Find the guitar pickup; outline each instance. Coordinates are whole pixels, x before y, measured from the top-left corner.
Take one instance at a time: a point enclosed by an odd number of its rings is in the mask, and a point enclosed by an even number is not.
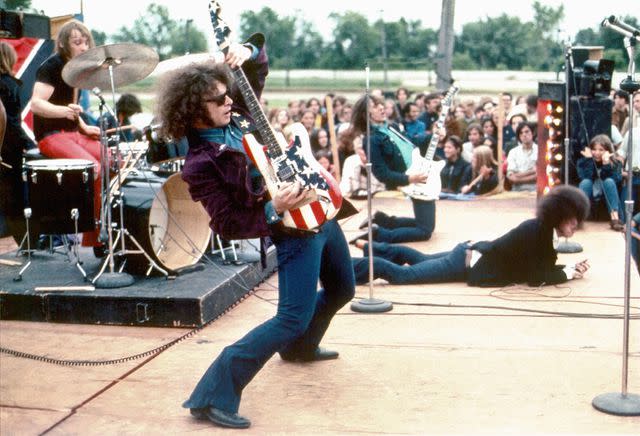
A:
[[[295,174],[291,167],[287,165],[283,165],[278,169],[277,174],[279,179],[283,181],[288,181],[293,178],[294,178]]]

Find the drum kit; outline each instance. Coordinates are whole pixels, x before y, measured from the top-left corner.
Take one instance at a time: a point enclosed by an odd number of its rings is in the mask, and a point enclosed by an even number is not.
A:
[[[158,154],[158,144],[163,144],[156,136],[157,127],[151,124],[141,129],[146,140],[110,146],[109,135],[115,133],[119,139],[123,125],[108,130],[103,121],[100,126],[101,160],[101,194],[100,239],[107,246],[107,255],[98,273],[91,281],[96,287],[111,288],[127,286],[133,283],[133,277],[123,270],[149,275],[154,269],[168,278],[173,278],[178,270],[197,264],[212,239],[207,213],[200,204],[193,202],[180,173],[184,160],[175,153]],[[26,239],[29,259],[18,275],[17,280],[31,263],[30,252],[29,218],[35,218],[37,233],[63,235],[93,230],[95,226],[93,195],[94,168],[92,162],[81,159],[39,159],[25,162],[23,176],[26,186],[29,207],[25,211],[27,233],[22,241],[21,248]],[[99,98],[100,119],[105,121],[108,112],[118,123],[118,119],[101,94],[102,89],[110,89],[115,109],[115,87],[131,84],[148,76],[158,64],[158,54],[152,49],[141,44],[124,43],[95,47],[71,59],[62,70],[63,80],[73,88],[88,89]],[[76,240],[75,247],[76,265],[87,281],[87,275],[80,265]]]

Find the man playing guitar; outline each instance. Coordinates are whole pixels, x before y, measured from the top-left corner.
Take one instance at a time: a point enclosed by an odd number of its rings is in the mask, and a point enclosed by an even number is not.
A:
[[[292,230],[282,224],[284,212],[301,203],[307,194],[299,181],[282,184],[274,195],[267,192],[264,177],[250,158],[246,145],[248,133],[255,120],[248,105],[243,101],[244,91],[234,84],[229,72],[241,68],[256,97],[260,97],[268,70],[263,34],[254,34],[246,44],[229,43],[222,63],[209,62],[189,65],[168,75],[158,97],[159,117],[166,135],[177,140],[185,135],[189,144],[182,177],[188,184],[192,199],[201,202],[211,217],[211,229],[226,239],[261,238],[263,251],[269,237],[277,248],[279,284],[279,298],[277,314],[222,351],[200,380],[190,397],[183,405],[198,419],[207,419],[220,426],[235,428],[248,428],[251,421],[237,414],[243,389],[277,351],[285,361],[317,361],[337,358],[339,353],[320,348],[319,344],[335,313],[353,297],[355,284],[347,242],[335,218],[328,219],[312,231]],[[325,289],[316,290],[319,279]]]

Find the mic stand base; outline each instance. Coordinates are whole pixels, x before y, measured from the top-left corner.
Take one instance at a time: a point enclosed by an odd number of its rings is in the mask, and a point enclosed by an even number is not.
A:
[[[351,310],[355,312],[368,313],[380,313],[390,311],[393,307],[392,303],[388,301],[372,298],[360,299],[362,300],[354,301],[351,305]]]
[[[596,396],[592,401],[592,406],[599,411],[610,414],[620,416],[640,416],[640,395],[634,394],[610,393],[607,393]]]
[[[93,283],[96,288],[117,288],[130,286],[134,283],[134,279],[132,275],[122,272],[105,272],[100,275]]]
[[[582,247],[579,243],[568,241],[565,237],[564,240],[559,242],[558,246],[556,250],[559,253],[578,253],[583,251]]]

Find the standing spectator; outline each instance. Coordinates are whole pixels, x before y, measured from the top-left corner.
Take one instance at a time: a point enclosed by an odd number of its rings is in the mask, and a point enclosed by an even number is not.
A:
[[[621,90],[616,90],[613,97],[612,120],[612,124],[616,126],[620,132],[622,130],[623,126],[629,114],[629,95],[627,91]]]
[[[462,142],[459,137],[452,135],[447,138],[444,145],[444,151],[446,163],[440,174],[442,187],[442,192],[456,194],[461,192],[461,188],[466,185],[471,181],[471,167],[469,163],[461,157],[462,149]]]
[[[536,191],[536,166],[538,150],[537,146],[534,142],[533,132],[531,127],[528,123],[524,122],[517,127],[516,135],[520,143],[509,152],[507,159],[507,178],[513,191]]]
[[[640,91],[638,91],[633,94],[632,102],[633,106],[634,126],[635,127],[639,126],[640,120]],[[629,129],[630,118],[627,116],[620,131],[621,135],[625,135]]]
[[[579,187],[590,200],[596,200],[604,199],[610,218],[610,228],[616,231],[624,231],[624,226],[619,217],[619,194],[618,187],[622,180],[622,175],[620,163],[616,159],[612,159],[614,151],[613,146],[608,136],[604,134],[594,136],[589,145],[581,153],[582,157],[577,160],[577,170],[580,181]]]
[[[13,223],[20,225],[23,221],[24,198],[23,193],[22,168],[22,156],[24,151],[35,146],[23,130],[21,113],[22,107],[20,96],[21,81],[14,76],[13,69],[17,59],[17,55],[13,47],[5,42],[0,42],[0,98],[4,111],[4,123],[0,125],[3,130],[0,140],[0,217],[4,217],[7,224],[13,227]]]

